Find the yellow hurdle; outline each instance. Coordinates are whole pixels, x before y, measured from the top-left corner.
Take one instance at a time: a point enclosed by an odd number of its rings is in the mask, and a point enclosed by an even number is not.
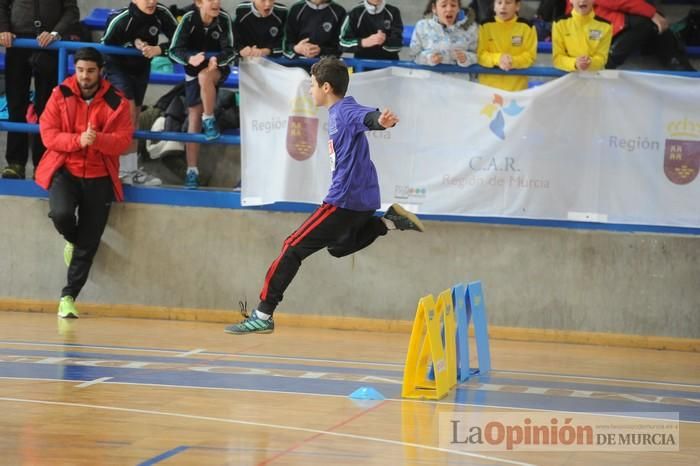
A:
[[[456,383],[456,374],[455,321],[450,289],[440,294],[437,305],[432,295],[425,296],[419,300],[410,340],[404,371],[402,397],[409,398],[439,400],[446,396],[449,391]],[[429,368],[434,368],[434,380],[429,379]],[[444,319],[445,330],[445,343],[441,334]],[[446,346],[451,356],[446,355]]]

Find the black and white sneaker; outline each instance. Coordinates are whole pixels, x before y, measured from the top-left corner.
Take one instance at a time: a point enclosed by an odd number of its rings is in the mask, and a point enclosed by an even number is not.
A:
[[[412,230],[422,232],[424,231],[424,226],[418,217],[414,214],[408,211],[399,204],[392,204],[383,216],[392,222],[398,230]]]

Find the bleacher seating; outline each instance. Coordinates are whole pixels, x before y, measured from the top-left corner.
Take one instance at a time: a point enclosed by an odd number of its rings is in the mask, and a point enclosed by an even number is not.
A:
[[[109,15],[115,9],[107,8],[94,8],[87,17],[85,17],[82,21],[90,30],[103,30],[107,19]],[[404,25],[403,36],[403,46],[409,46],[415,25]],[[538,45],[538,53],[545,54],[551,54],[551,42],[540,42]],[[688,47],[686,49],[689,56],[695,58],[700,56],[700,46]]]
[[[115,9],[107,8],[94,8],[82,21],[90,30],[104,30],[106,21],[110,14]],[[155,84],[172,85],[180,83],[184,78],[184,71],[182,65],[174,64],[174,73],[153,72],[149,82]],[[233,88],[237,88],[239,83],[239,72],[237,67],[232,67],[232,72],[225,82],[223,87]],[[404,46],[410,45],[411,37],[414,29],[414,25],[404,25],[403,38]],[[551,54],[552,42],[540,42],[538,45],[538,53],[543,54]],[[688,55],[693,58],[700,58],[700,46],[685,47]],[[5,68],[5,57],[4,53],[0,53],[0,72],[4,72]],[[70,67],[72,73],[72,64],[68,63]]]
[[[117,10],[110,8],[94,8],[81,22],[91,30],[99,31],[105,29],[107,19],[112,12]]]

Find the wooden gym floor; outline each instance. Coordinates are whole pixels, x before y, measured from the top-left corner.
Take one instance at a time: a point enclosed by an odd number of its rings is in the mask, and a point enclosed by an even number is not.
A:
[[[274,335],[235,336],[224,334],[222,324],[97,317],[68,321],[46,314],[0,312],[0,459],[2,465],[364,465],[486,465],[519,464],[556,465],[700,465],[700,353],[527,342],[491,341],[493,373],[468,380],[440,402],[403,401],[400,395],[403,364],[410,335],[278,327]],[[440,448],[437,425],[438,413],[507,413],[539,411],[557,415],[582,412],[677,413],[680,419],[680,448],[670,452],[646,451],[468,451],[457,446]],[[384,401],[353,400],[347,395],[362,386],[371,386],[384,394]]]

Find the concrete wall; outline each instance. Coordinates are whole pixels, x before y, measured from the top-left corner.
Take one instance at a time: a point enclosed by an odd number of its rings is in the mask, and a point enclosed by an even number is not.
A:
[[[510,227],[448,222],[427,222],[427,233],[394,232],[358,254],[339,260],[322,251],[306,260],[279,309],[288,313],[412,320],[418,298],[429,293],[435,294],[459,281],[482,279],[491,325],[700,338],[700,238],[669,235],[615,233],[543,228]],[[115,205],[89,280],[79,300],[86,302],[237,310],[238,300],[246,299],[254,306],[266,269],[278,253],[282,241],[306,216],[301,214],[177,207],[136,204]],[[0,197],[0,256],[1,260],[0,297],[46,300],[57,299],[66,277],[62,256],[63,242],[47,219],[48,202],[31,198]]]

